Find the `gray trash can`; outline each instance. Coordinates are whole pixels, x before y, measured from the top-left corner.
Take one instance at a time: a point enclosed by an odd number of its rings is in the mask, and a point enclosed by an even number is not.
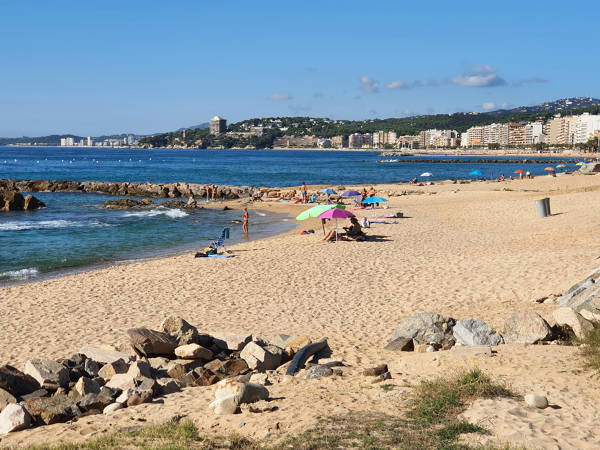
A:
[[[543,218],[547,216],[548,215],[546,206],[546,202],[547,198],[545,198],[535,199],[537,212],[538,213],[538,217]]]
[[[551,215],[550,204],[550,199],[545,197],[544,202],[546,212],[546,216],[550,216]]]

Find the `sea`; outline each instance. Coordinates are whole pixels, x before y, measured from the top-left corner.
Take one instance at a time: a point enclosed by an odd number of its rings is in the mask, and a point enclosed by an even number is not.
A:
[[[481,178],[469,174],[479,170],[485,178],[495,178],[503,174],[507,177],[518,169],[530,171],[533,175],[545,175],[546,163],[529,163],[507,164],[475,162],[482,157],[414,156],[409,159],[464,159],[466,163],[457,164],[421,163],[404,163],[401,158],[382,157],[376,152],[352,151],[264,150],[187,150],[32,147],[0,147],[0,178],[29,179],[153,182],[158,183],[182,182],[220,185],[280,187],[297,186],[302,182],[332,186],[405,182],[426,172],[433,174],[425,180]],[[33,211],[0,213],[0,284],[14,284],[59,276],[92,268],[175,254],[203,248],[218,238],[224,228],[230,228],[229,245],[246,239],[239,224],[240,212],[221,208],[184,210],[159,205],[146,210],[118,210],[101,208],[103,202],[116,197],[82,193],[34,193],[47,207]],[[294,217],[258,210],[251,212],[249,239],[259,239],[291,230],[296,226]],[[557,171],[577,169],[576,164],[566,164]],[[494,159],[519,159],[515,157],[499,157]]]

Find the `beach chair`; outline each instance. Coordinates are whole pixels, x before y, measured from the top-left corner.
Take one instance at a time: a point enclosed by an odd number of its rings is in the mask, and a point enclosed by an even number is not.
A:
[[[224,251],[225,249],[225,244],[224,246],[225,239],[229,238],[230,233],[230,229],[225,227],[222,231],[220,236],[214,241],[210,244],[210,247],[214,248],[217,253],[219,249],[219,247],[222,247]]]
[[[315,203],[317,199],[317,195],[314,193],[313,193],[310,198],[309,202],[311,203]]]

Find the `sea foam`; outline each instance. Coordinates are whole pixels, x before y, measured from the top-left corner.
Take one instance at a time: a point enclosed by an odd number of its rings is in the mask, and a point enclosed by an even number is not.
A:
[[[160,207],[146,211],[140,211],[128,212],[123,215],[123,217],[153,217],[161,215],[164,215],[171,218],[179,218],[186,217],[188,214],[185,212],[178,209],[172,209],[161,207]]]
[[[10,271],[0,272],[0,279],[25,279],[36,276],[38,274],[38,270],[35,268],[25,268],[27,269],[14,270]]]
[[[107,224],[102,223],[95,220],[86,221],[56,220],[48,220],[44,221],[9,221],[4,223],[0,223],[0,231],[17,231],[41,229],[75,228],[80,227],[97,227],[110,226]]]

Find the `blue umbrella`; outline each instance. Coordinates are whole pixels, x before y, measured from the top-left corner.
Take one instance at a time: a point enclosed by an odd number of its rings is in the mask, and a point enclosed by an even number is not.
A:
[[[477,176],[481,176],[484,174],[479,170],[476,170],[472,171],[468,174],[471,175]]]
[[[360,192],[354,190],[350,190],[341,194],[342,197],[351,197],[361,195]]]
[[[328,194],[326,195],[335,194],[337,193],[332,189],[330,188],[325,188],[318,191],[319,193]]]
[[[375,196],[371,196],[373,197],[369,197],[362,201],[362,203],[378,203],[387,202],[387,199],[381,197]]]

